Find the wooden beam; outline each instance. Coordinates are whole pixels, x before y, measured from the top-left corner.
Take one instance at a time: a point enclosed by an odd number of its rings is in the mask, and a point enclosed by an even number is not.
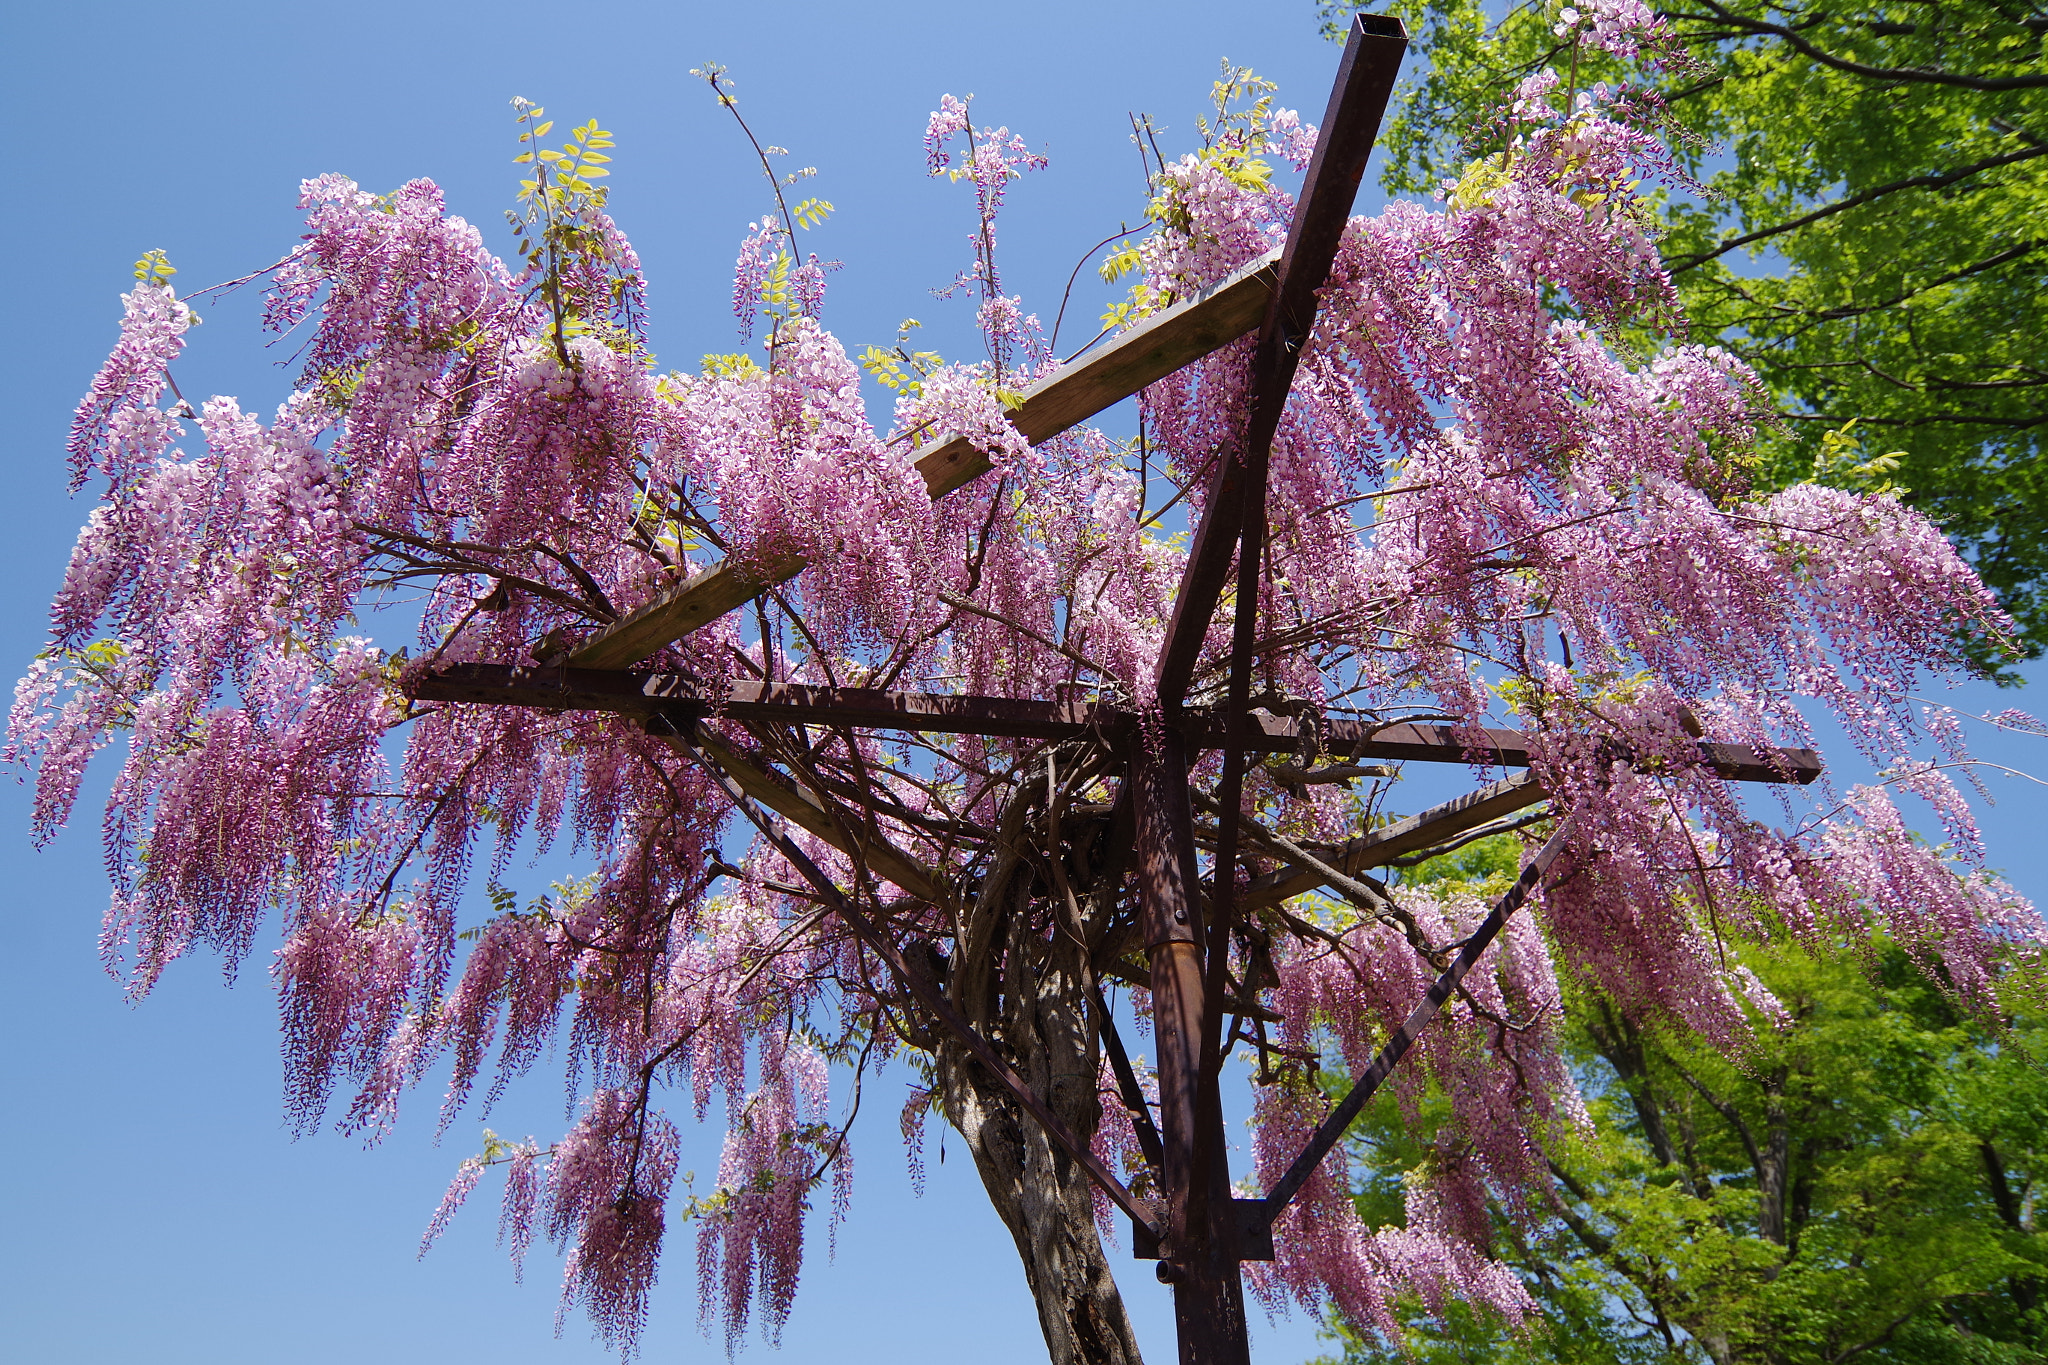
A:
[[[944,904],[937,875],[875,831],[851,828],[821,797],[793,783],[788,786],[707,727],[696,726],[691,737],[747,796],[866,866],[868,871],[925,903]],[[690,747],[672,730],[658,722],[650,731],[684,753]]]
[[[1354,839],[1331,851],[1326,861],[1348,875],[1391,862],[1543,800],[1547,795],[1531,774],[1519,774]],[[1271,906],[1324,885],[1328,879],[1310,867],[1287,866],[1253,880],[1239,892],[1237,903],[1244,911]]]
[[[1077,360],[1025,390],[1021,404],[1010,413],[1010,421],[1034,446],[1068,430],[1131,395],[1254,330],[1264,316],[1277,278],[1279,252],[1261,257],[1183,303],[1172,306],[1114,338],[1100,350]],[[986,455],[964,438],[951,436],[923,448],[915,462],[934,499],[955,490],[991,468]]]
[[[1009,419],[1032,444],[1042,443],[1256,328],[1264,315],[1275,283],[1279,253],[1274,251],[1192,298],[1165,310],[1027,389]],[[565,656],[568,665],[589,668],[620,668],[635,663],[800,573],[808,563],[799,555],[785,555],[744,566],[722,561],[620,618]],[[991,468],[985,453],[963,437],[949,435],[921,447],[913,459],[933,499],[955,491]]]
[[[1044,739],[1115,734],[1135,721],[1135,714],[1102,704],[781,684],[740,683],[713,699],[686,675],[559,666],[532,668],[492,664],[455,664],[433,671],[409,684],[417,699],[531,706],[551,710],[597,710],[635,716],[723,717],[743,721]],[[1531,763],[1526,735],[1515,730],[1485,729],[1469,744],[1464,732],[1450,725],[1427,723],[1380,725],[1333,719],[1322,726],[1323,748],[1332,756],[1525,768]],[[1726,779],[1772,783],[1810,784],[1824,766],[1814,750],[1701,742],[1700,756]],[[1246,749],[1262,754],[1299,752],[1301,735],[1296,721],[1255,712],[1246,718]],[[1220,748],[1226,738],[1221,718],[1190,714],[1179,727],[1197,748]]]

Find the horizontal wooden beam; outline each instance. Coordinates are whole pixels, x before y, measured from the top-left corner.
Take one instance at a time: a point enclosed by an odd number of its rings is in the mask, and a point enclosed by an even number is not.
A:
[[[1350,841],[1329,852],[1327,862],[1350,876],[1430,847],[1545,799],[1546,793],[1530,774],[1525,773],[1497,782]],[[1329,879],[1311,867],[1287,866],[1255,879],[1239,892],[1236,903],[1243,911],[1273,905],[1323,886]],[[1324,856],[1320,850],[1311,850],[1318,857]]]
[[[734,685],[719,697],[707,697],[695,681],[679,674],[557,666],[530,668],[492,664],[454,664],[413,679],[410,692],[417,699],[519,705],[555,710],[598,710],[636,716],[724,717],[743,721],[1044,739],[1115,735],[1135,721],[1133,712],[1091,703],[748,682]],[[1377,725],[1335,719],[1322,725],[1323,751],[1335,756],[1525,768],[1531,763],[1527,736],[1515,730],[1483,729],[1472,739],[1451,725],[1420,723]],[[1814,750],[1700,742],[1701,757],[1726,779],[1772,783],[1810,783],[1823,769]],[[1300,730],[1294,720],[1255,712],[1247,718],[1248,749],[1256,753],[1295,753],[1300,749]],[[1221,718],[1188,714],[1180,726],[1197,747],[1219,748],[1225,737]]]
[[[686,740],[700,746],[746,795],[834,848],[861,862],[872,875],[891,883],[920,901],[943,905],[940,883],[935,873],[876,832],[854,828],[821,797],[792,782],[785,782],[707,728],[695,726],[686,737],[658,722],[650,731],[679,749],[687,748]]]
[[[1048,440],[1253,330],[1264,316],[1276,279],[1278,252],[1265,255],[1216,285],[1160,313],[1028,388],[1008,419],[1033,445]],[[564,660],[577,668],[619,668],[635,663],[800,573],[808,563],[799,555],[785,555],[746,565],[717,563],[626,615],[571,651]],[[948,435],[919,448],[913,460],[933,499],[955,491],[991,468],[987,455],[966,438]]]

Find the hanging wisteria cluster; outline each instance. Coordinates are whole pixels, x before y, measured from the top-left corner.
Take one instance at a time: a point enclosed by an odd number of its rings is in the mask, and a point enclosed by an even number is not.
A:
[[[152,271],[125,298],[120,341],[77,412],[74,483],[101,488],[53,610],[52,642],[18,688],[6,753],[35,769],[38,836],[66,821],[93,753],[125,738],[103,829],[115,885],[102,950],[137,995],[199,944],[240,963],[275,912],[291,1118],[382,1134],[415,1084],[445,1075],[441,1125],[550,1056],[567,1059],[581,1117],[552,1145],[498,1143],[464,1166],[434,1231],[490,1167],[505,1171],[503,1231],[517,1259],[539,1230],[567,1250],[566,1296],[630,1351],[670,1224],[694,1221],[703,1311],[728,1337],[789,1312],[816,1191],[847,1207],[846,1090],[894,1054],[920,1069],[904,1132],[931,1106],[975,1141],[988,1104],[917,1004],[767,843],[744,847],[715,776],[625,717],[412,701],[409,682],[452,662],[543,663],[708,565],[810,564],[799,579],[666,648],[647,664],[716,689],[749,679],[1145,703],[1194,515],[1244,419],[1247,339],[1150,387],[1133,440],[1082,427],[1034,447],[1009,423],[1007,396],[1057,368],[1036,321],[999,283],[994,216],[1007,183],[1043,160],[948,96],[928,133],[929,164],[975,189],[973,294],[988,359],[883,366],[896,410],[871,417],[858,364],[820,321],[825,275],[794,244],[820,210],[764,216],[741,246],[735,302],[766,346],[658,375],[647,354],[638,259],[605,211],[596,125],[542,153],[540,111],[521,106],[533,171],[509,264],[423,180],[377,196],[336,175],[304,183],[308,235],[269,275],[268,326],[304,332],[305,373],[268,423],[221,396],[191,410],[170,384],[195,313]],[[1549,1188],[1544,1156],[1585,1118],[1555,1039],[1566,970],[1644,1024],[1696,1031],[1735,1051],[1778,1010],[1728,945],[1787,937],[1823,952],[1889,935],[1972,1008],[1996,1013],[2011,959],[2044,945],[2034,910],[1991,874],[1950,771],[1965,761],[1951,716],[1915,717],[1908,694],[2006,623],[1938,530],[1895,498],[1806,485],[1758,501],[1743,480],[1763,394],[1733,356],[1690,343],[1631,194],[1671,167],[1632,94],[1559,91],[1546,73],[1502,113],[1503,147],[1442,196],[1350,222],[1274,448],[1256,701],[1277,714],[1515,724],[1530,734],[1536,777],[1575,833],[1550,890],[1511,926],[1392,1087],[1405,1106],[1436,1086],[1452,1110],[1398,1229],[1361,1225],[1335,1155],[1276,1229],[1279,1258],[1259,1286],[1391,1331],[1397,1298],[1467,1299],[1516,1318],[1529,1300],[1486,1252],[1487,1201],[1531,1209]],[[903,858],[885,867],[800,835],[798,843],[921,961],[1098,1151],[1138,1161],[1114,1088],[1061,1094],[1063,1046],[1089,1076],[1105,1074],[1079,982],[1144,981],[1110,755],[1081,745],[712,722],[709,733],[854,811]],[[1316,1066],[1361,1068],[1487,907],[1475,896],[1380,889],[1400,915],[1332,900],[1270,908],[1242,925],[1231,970],[1259,1083],[1253,1148],[1269,1183],[1326,1109]],[[1150,232],[1130,247],[1138,315],[1187,297],[1279,245],[1292,206],[1268,159],[1306,163],[1314,133],[1290,112],[1225,100],[1202,148],[1156,166]],[[1245,876],[1370,828],[1397,791],[1367,770],[1331,781],[1276,762],[1247,781]],[[1762,817],[1703,762],[1696,740],[1803,744],[1828,711],[1887,780]],[[679,1198],[677,1105],[728,1129],[714,1188]],[[936,500],[911,461],[944,433],[973,439],[993,470]],[[505,890],[513,860],[568,840],[589,874],[528,897]],[[1633,49],[1653,24],[1633,5],[1589,18],[1591,39]],[[1193,700],[1221,695],[1229,628],[1218,618]],[[1915,839],[1894,794],[1931,806],[1948,843]],[[996,1195],[995,1148],[976,1155]]]

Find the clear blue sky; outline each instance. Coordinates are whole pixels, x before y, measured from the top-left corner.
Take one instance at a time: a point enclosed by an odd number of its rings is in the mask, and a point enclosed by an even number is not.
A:
[[[613,208],[647,263],[657,349],[677,364],[733,345],[728,271],[744,223],[767,205],[757,170],[689,67],[714,59],[729,66],[757,132],[822,171],[810,190],[839,208],[816,248],[846,264],[833,280],[826,321],[850,342],[887,341],[906,315],[926,320],[925,342],[953,354],[970,347],[965,305],[929,299],[966,260],[969,206],[962,190],[925,178],[919,137],[941,93],[975,94],[978,122],[1007,124],[1051,156],[1051,169],[1016,185],[1001,233],[1006,284],[1049,318],[1079,253],[1140,211],[1139,163],[1126,138],[1126,111],[1153,112],[1170,153],[1184,145],[1220,57],[1252,64],[1316,118],[1338,53],[1318,38],[1311,0],[1015,6],[641,3],[563,6],[370,0],[341,4],[53,2],[12,6],[0,23],[0,96],[17,150],[3,223],[7,318],[0,330],[0,455],[14,512],[1,547],[0,672],[12,678],[40,645],[46,608],[87,505],[65,498],[62,442],[70,410],[108,347],[132,260],[163,247],[187,290],[269,263],[295,240],[297,181],[333,169],[378,190],[426,175],[497,244],[514,179],[510,96],[534,98],[565,123],[594,116],[617,133]],[[97,967],[93,941],[106,896],[94,816],[105,773],[56,847],[31,851],[21,788],[0,789],[0,853],[10,877],[0,916],[0,1356],[26,1362],[353,1362],[367,1359],[600,1360],[580,1318],[552,1338],[557,1263],[538,1256],[521,1288],[491,1244],[490,1190],[423,1264],[412,1253],[441,1188],[478,1133],[468,1118],[435,1147],[430,1092],[379,1150],[329,1134],[294,1142],[282,1128],[275,1014],[262,944],[233,990],[204,959],[183,964],[145,1005],[131,1008]],[[863,1117],[853,1215],[828,1260],[821,1227],[781,1352],[782,1360],[1038,1362],[1043,1352],[1015,1256],[956,1142],[921,1200],[911,1197],[894,1128],[900,1085],[872,1091]],[[179,371],[189,394],[232,393],[267,411],[289,387],[240,300],[214,309]],[[655,1300],[647,1359],[713,1361],[723,1348],[695,1330],[694,1237],[678,1228]],[[2035,895],[2048,890],[2035,832],[2045,805],[2018,782],[1988,821],[1996,857]],[[1116,1263],[1152,1359],[1172,1359],[1168,1302],[1144,1263]],[[492,1126],[548,1140],[563,1127],[560,1090],[543,1081],[516,1091]],[[1316,1350],[1313,1327],[1299,1318],[1255,1331],[1260,1359],[1298,1361]],[[715,1170],[716,1133],[706,1133],[684,1165]],[[1084,270],[1083,322],[1101,306]],[[744,1359],[775,1358],[754,1338]]]
[[[638,3],[150,3],[9,5],[0,30],[1,96],[19,155],[6,232],[0,455],[15,511],[0,549],[10,590],[0,602],[0,671],[10,680],[40,645],[47,605],[88,504],[65,498],[62,443],[69,412],[110,343],[132,260],[161,246],[188,290],[273,261],[295,241],[298,180],[332,169],[379,190],[425,175],[499,247],[515,177],[511,96],[539,100],[564,124],[594,116],[617,133],[613,207],[648,267],[656,349],[674,364],[735,347],[729,271],[743,229],[769,202],[735,129],[688,70],[711,59],[728,65],[756,131],[821,172],[809,188],[839,210],[814,247],[846,263],[832,281],[826,321],[852,343],[887,342],[908,315],[948,354],[971,348],[967,306],[929,298],[966,262],[972,209],[964,189],[925,178],[921,130],[942,93],[974,94],[978,122],[1009,124],[1053,163],[1014,189],[1000,247],[1009,287],[1050,317],[1079,254],[1143,208],[1126,111],[1152,111],[1173,148],[1186,139],[1220,57],[1252,64],[1319,117],[1338,50],[1318,38],[1311,0],[1258,5],[1041,3],[1028,6]],[[106,897],[93,794],[53,849],[28,848],[24,792],[0,789],[0,848],[11,892],[0,906],[0,1227],[0,1359],[43,1362],[349,1362],[371,1359],[600,1360],[581,1318],[551,1336],[558,1262],[538,1258],[521,1288],[493,1245],[489,1191],[424,1263],[413,1259],[419,1234],[456,1162],[478,1145],[468,1118],[433,1146],[431,1089],[379,1150],[331,1134],[295,1141],[282,1129],[275,1007],[262,944],[232,991],[207,960],[187,961],[139,1008],[97,969],[93,941]],[[895,1128],[903,1090],[895,1077],[867,1096],[852,1217],[831,1260],[819,1227],[780,1359],[1041,1361],[1043,1349],[1015,1255],[955,1140],[921,1201],[910,1194]],[[188,394],[233,393],[267,412],[289,387],[252,325],[253,297],[214,308],[179,370]],[[674,1230],[644,1352],[649,1360],[718,1360],[724,1347],[697,1333],[693,1234]],[[1173,1358],[1167,1296],[1143,1262],[1116,1260],[1154,1360]],[[563,1128],[559,1084],[541,1081],[515,1094],[493,1126],[546,1141]],[[1313,1328],[1300,1318],[1260,1335],[1262,1359],[1299,1360],[1315,1351]],[[684,1166],[715,1171],[717,1133],[707,1132]],[[1078,302],[1086,322],[1101,308],[1100,286]],[[776,1358],[754,1337],[745,1359]]]

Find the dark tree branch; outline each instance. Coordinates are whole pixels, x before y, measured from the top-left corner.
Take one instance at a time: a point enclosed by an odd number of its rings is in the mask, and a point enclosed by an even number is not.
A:
[[[1904,84],[1934,84],[1987,92],[2048,87],[2048,74],[1995,77],[1946,71],[1930,67],[1878,67],[1837,56],[1814,45],[1792,28],[1741,16],[1712,0],[1702,0],[1715,18],[1743,35],[1776,36],[1798,52],[1827,67],[1873,80]],[[1701,16],[1677,14],[1672,17],[1698,20]]]
[[[2048,147],[2036,146],[2004,154],[1951,170],[1903,178],[1830,203],[1794,219],[1724,240],[1712,250],[1683,257],[1666,264],[1670,273],[1676,275],[1739,248],[1796,230],[1832,216],[1905,190],[1943,188],[1985,171],[2030,160],[2048,153]]]

